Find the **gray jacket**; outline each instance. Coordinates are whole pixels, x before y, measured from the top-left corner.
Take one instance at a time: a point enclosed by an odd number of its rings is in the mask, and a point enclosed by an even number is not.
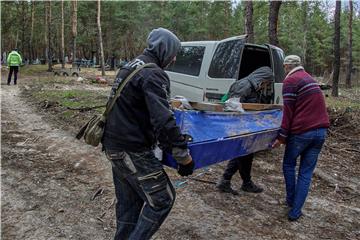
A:
[[[259,94],[257,90],[258,90],[261,83],[265,81],[274,81],[274,75],[270,67],[265,66],[257,69],[250,74],[246,77],[236,81],[236,82],[232,84],[229,90],[229,98],[237,97],[240,98],[240,102],[254,103],[259,102]]]

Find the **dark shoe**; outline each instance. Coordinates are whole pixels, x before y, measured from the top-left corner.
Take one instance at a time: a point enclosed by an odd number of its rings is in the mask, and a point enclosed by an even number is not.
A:
[[[302,215],[302,213],[297,217],[295,218],[290,216],[289,214],[288,216],[288,220],[291,222],[297,221]]]
[[[242,185],[241,189],[246,192],[256,193],[260,193],[264,191],[263,190],[262,188],[257,186],[251,181]]]
[[[239,193],[231,187],[231,182],[230,180],[226,180],[222,178],[217,184],[216,187],[219,191],[227,193],[230,193],[234,195],[238,195]]]
[[[10,83],[7,83],[7,85],[10,85]]]

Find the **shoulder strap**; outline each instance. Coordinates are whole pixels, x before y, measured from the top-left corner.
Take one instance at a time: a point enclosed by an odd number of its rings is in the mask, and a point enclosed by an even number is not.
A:
[[[131,72],[126,78],[126,79],[121,82],[120,85],[116,91],[115,95],[106,106],[106,108],[103,114],[103,117],[106,118],[109,112],[110,112],[114,105],[117,99],[120,95],[127,82],[136,74],[142,69],[145,68],[157,67],[157,65],[153,63],[146,63],[148,64],[141,65]]]

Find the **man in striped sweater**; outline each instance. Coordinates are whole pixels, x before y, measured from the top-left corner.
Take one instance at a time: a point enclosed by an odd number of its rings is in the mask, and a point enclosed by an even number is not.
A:
[[[289,55],[284,60],[284,68],[287,75],[283,83],[283,96],[284,102],[283,115],[281,129],[277,138],[272,147],[277,147],[282,144],[286,144],[283,162],[283,170],[286,187],[286,202],[290,209],[288,213],[288,218],[291,222],[297,220],[302,214],[301,210],[303,206],[307,196],[311,182],[312,175],[316,165],[318,157],[325,140],[327,129],[329,126],[329,120],[325,104],[325,100],[320,88],[317,83],[304,69],[301,65],[300,57],[295,55]],[[295,173],[297,159],[300,155],[300,161],[299,170],[297,178]]]

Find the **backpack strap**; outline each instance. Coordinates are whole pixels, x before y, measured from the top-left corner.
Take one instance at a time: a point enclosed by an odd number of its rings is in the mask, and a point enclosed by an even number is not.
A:
[[[147,64],[141,65],[135,69],[133,69],[131,73],[127,76],[125,80],[124,80],[120,83],[118,88],[113,98],[110,99],[106,105],[106,108],[103,114],[102,113],[102,118],[101,120],[105,123],[107,115],[111,110],[115,103],[117,99],[120,95],[127,82],[131,80],[130,79],[142,69],[145,68],[149,68],[153,67],[153,68],[157,67],[157,65],[153,63],[149,63]],[[94,118],[94,117],[84,125],[79,131],[76,136],[77,139],[81,139],[83,137],[86,130],[89,125],[89,124]]]
[[[146,63],[148,64],[141,65],[131,72],[120,84],[113,98],[109,101],[103,114],[104,120],[106,120],[107,116],[113,107],[117,99],[121,94],[122,91],[127,83],[128,82],[135,76],[141,69],[146,68],[157,67],[157,65],[153,63]]]

